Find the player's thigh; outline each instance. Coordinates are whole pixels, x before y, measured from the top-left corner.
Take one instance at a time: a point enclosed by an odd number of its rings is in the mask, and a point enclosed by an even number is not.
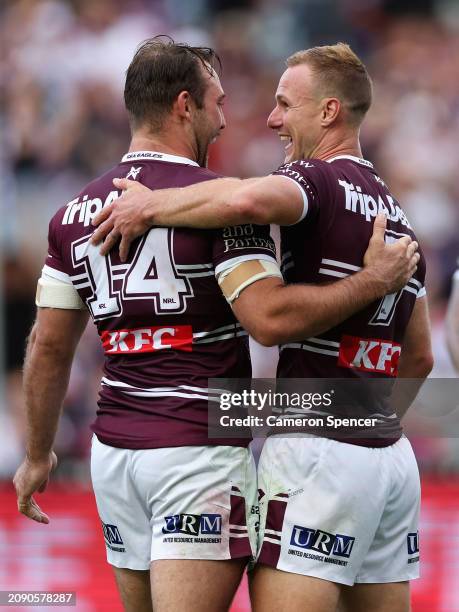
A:
[[[329,581],[314,577],[294,574],[274,569],[267,566],[257,566],[250,576],[250,593],[253,612],[277,612],[282,609],[291,612],[304,612],[308,610],[315,612],[335,612],[340,594],[340,585]]]
[[[228,610],[242,577],[245,566],[245,561],[239,560],[223,560],[219,561],[201,560],[187,560],[158,560],[152,562],[150,571],[153,608],[155,612],[223,612]]]
[[[125,568],[121,568],[113,567],[116,581],[123,605],[126,612],[152,612],[152,604],[150,584],[150,572],[147,570],[142,571],[138,570],[132,570]]]
[[[351,587],[343,587],[339,605],[339,612],[410,612],[410,589],[409,582],[401,582],[382,584],[357,584]]]

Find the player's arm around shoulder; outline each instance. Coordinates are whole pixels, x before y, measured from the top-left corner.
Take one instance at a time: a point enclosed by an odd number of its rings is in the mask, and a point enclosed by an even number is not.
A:
[[[112,204],[104,208],[93,220],[93,224],[97,227],[90,242],[96,245],[102,241],[101,254],[106,255],[120,239],[120,260],[125,261],[132,241],[153,226],[193,227],[204,229],[212,229],[249,223],[264,225],[274,223],[282,225],[290,225],[303,219],[307,211],[307,197],[300,186],[286,176],[267,176],[267,177],[247,179],[223,178],[207,181],[186,187],[151,191],[148,187],[137,182],[126,179],[114,179],[115,187],[123,190],[122,196]]]
[[[226,298],[232,306],[234,313],[245,329],[261,344],[268,346],[299,340],[320,334],[340,323],[384,295],[401,290],[416,270],[419,256],[416,252],[417,243],[406,237],[389,246],[384,240],[386,217],[378,216],[375,222],[373,233],[365,258],[365,268],[357,273],[333,283],[320,285],[298,284],[285,285],[279,270],[271,264],[269,271],[263,262],[242,262],[227,270],[224,277],[220,274],[217,279]]]
[[[298,223],[306,216],[308,209],[308,202],[306,194],[298,183],[285,176],[271,175],[262,178],[245,181],[241,181],[239,188],[235,190],[229,203],[234,211],[238,211],[238,215],[247,223],[253,223],[263,225],[275,224],[280,225],[292,225]]]

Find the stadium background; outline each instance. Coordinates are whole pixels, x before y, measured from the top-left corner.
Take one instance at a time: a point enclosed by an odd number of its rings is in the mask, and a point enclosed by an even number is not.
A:
[[[229,127],[212,150],[211,167],[224,174],[246,176],[267,173],[283,160],[279,140],[265,125],[284,58],[295,50],[317,44],[348,41],[366,61],[375,84],[375,101],[362,134],[364,156],[372,160],[404,207],[422,243],[428,262],[428,292],[430,301],[436,377],[455,377],[445,346],[444,313],[459,247],[459,146],[459,1],[453,0],[196,0],[0,0],[0,277],[0,549],[0,590],[77,590],[79,611],[120,610],[113,580],[104,560],[104,547],[88,479],[89,423],[93,420],[101,357],[97,336],[89,328],[78,350],[55,448],[61,463],[41,504],[51,514],[51,526],[36,525],[17,515],[10,479],[21,459],[24,429],[21,372],[24,342],[34,315],[35,282],[46,252],[47,223],[57,208],[68,201],[90,179],[115,163],[127,148],[129,133],[122,101],[124,72],[138,43],[149,36],[166,32],[178,41],[215,46],[224,61],[223,85],[228,95],[225,112]],[[459,441],[432,433],[413,440],[423,477],[422,553],[424,577],[414,584],[414,612],[459,610]],[[275,351],[255,349],[255,375],[271,376],[275,370]],[[247,595],[242,588],[232,610],[248,610]]]

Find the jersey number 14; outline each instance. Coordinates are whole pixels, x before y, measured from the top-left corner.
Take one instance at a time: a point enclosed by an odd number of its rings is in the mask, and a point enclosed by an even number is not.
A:
[[[110,256],[102,256],[99,252],[99,248],[89,243],[91,235],[72,243],[72,260],[75,268],[83,265],[93,293],[86,302],[94,319],[100,319],[120,315],[122,311],[122,302],[126,300],[153,300],[156,314],[168,314],[184,312],[186,305],[186,298],[193,295],[189,280],[179,276],[175,265],[173,253],[173,229],[161,228],[152,228],[142,239],[130,264],[114,265]],[[120,290],[114,290],[114,283],[117,279],[123,284]]]

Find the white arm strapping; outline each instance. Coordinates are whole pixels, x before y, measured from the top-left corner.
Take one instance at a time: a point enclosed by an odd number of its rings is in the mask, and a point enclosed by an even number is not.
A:
[[[42,273],[37,285],[36,301],[35,302],[38,307],[45,307],[63,309],[73,309],[84,310],[87,308],[73,285],[52,277],[44,273]]]
[[[268,261],[255,259],[238,263],[231,267],[216,275],[217,280],[221,290],[227,301],[231,304],[238,298],[243,289],[263,278],[274,277],[283,278],[277,263],[273,261]]]

